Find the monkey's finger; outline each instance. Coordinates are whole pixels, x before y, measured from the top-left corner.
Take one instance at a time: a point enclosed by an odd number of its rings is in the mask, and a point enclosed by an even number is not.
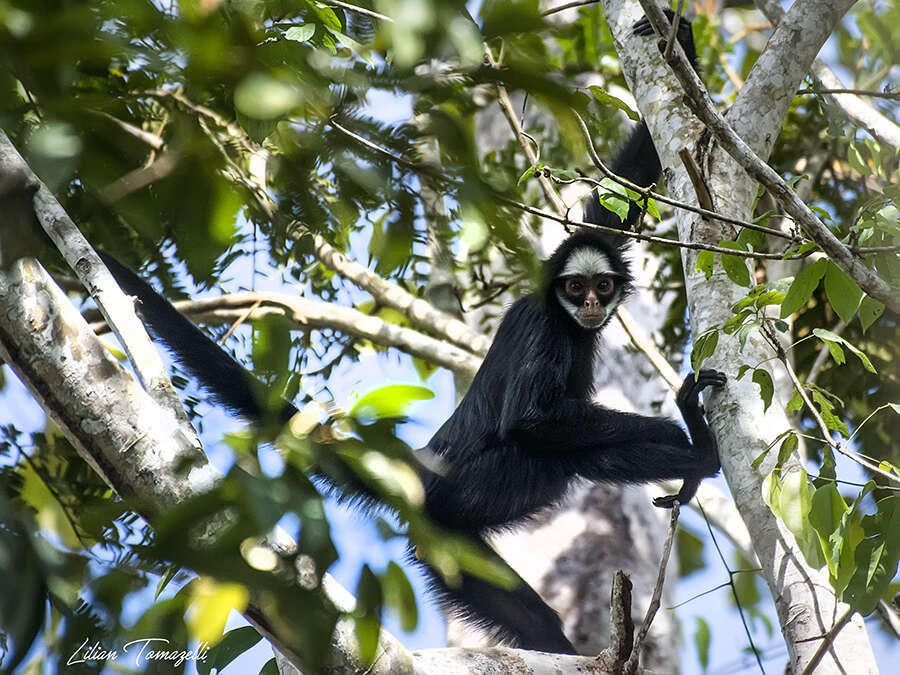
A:
[[[645,16],[633,25],[633,31],[634,35],[645,36],[654,34],[653,28],[648,18]]]
[[[653,498],[653,505],[660,508],[673,508],[676,501],[678,501],[678,495],[668,495],[668,496]]]

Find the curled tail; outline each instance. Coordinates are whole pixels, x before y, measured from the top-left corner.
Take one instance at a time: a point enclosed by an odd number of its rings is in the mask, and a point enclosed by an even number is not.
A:
[[[194,377],[216,402],[235,414],[254,422],[263,421],[267,411],[261,402],[266,400],[264,385],[169,303],[144,280],[107,253],[98,250],[99,255],[122,289],[127,293],[137,297],[140,302],[137,308],[145,323],[155,337],[166,345],[184,369]],[[286,421],[298,410],[286,401],[279,418]]]

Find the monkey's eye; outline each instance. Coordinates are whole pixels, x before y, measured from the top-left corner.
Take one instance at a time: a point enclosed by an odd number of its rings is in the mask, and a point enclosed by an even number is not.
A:
[[[584,291],[584,284],[581,279],[575,278],[571,278],[566,280],[565,289],[568,294],[573,295],[581,295]]]
[[[614,282],[612,278],[605,277],[598,280],[597,285],[597,290],[598,294],[604,296],[608,296],[612,294],[614,290],[615,286]]]

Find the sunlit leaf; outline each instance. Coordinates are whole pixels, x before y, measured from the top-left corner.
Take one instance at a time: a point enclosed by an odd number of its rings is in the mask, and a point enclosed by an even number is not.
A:
[[[416,385],[395,384],[382,387],[371,391],[361,397],[352,407],[349,412],[350,416],[367,419],[394,418],[405,416],[416,401],[432,399],[434,395],[430,389]]]
[[[215,645],[222,639],[226,622],[232,609],[241,612],[245,609],[249,600],[249,592],[244,586],[233,583],[221,583],[207,577],[196,580],[190,595],[191,604],[187,617],[187,625],[192,638]]]

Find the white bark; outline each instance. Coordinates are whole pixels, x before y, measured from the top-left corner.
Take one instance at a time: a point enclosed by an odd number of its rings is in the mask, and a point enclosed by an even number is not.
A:
[[[824,95],[827,102],[842,111],[846,117],[856,125],[868,131],[879,143],[895,148],[900,147],[900,127],[856,94],[836,94],[830,93]],[[842,89],[846,86],[824,62],[816,58],[811,65],[811,74],[813,78],[822,89]],[[778,25],[784,17],[785,12],[776,0],[757,0],[756,4],[759,9],[773,25]]]
[[[239,319],[255,320],[270,315],[286,317],[301,330],[332,329],[359,339],[365,339],[381,346],[396,348],[440,366],[471,380],[481,363],[480,358],[464,350],[414,330],[385,321],[378,317],[362,313],[355,309],[284,293],[245,291],[207,299],[175,302],[173,306],[197,322],[209,325],[232,324]]]
[[[775,435],[789,426],[782,408],[773,405],[765,415],[755,387],[747,378],[739,382],[733,379],[738,363],[762,363],[770,356],[762,340],[751,338],[742,353],[736,340],[724,338],[706,366],[721,369],[733,377],[722,391],[709,396],[707,408],[713,429],[719,441],[723,470],[750,535],[775,603],[783,635],[786,640],[793,670],[801,672],[821,642],[816,638],[827,632],[846,607],[837,603],[825,574],[807,566],[789,531],[767,508],[761,497],[762,480],[771,467],[771,460],[756,471],[749,465]],[[640,16],[640,7],[620,0],[606,0],[604,4],[628,80],[650,127],[664,167],[681,167],[678,152],[682,147],[693,148],[701,126],[682,102],[683,92],[669,68],[662,61],[654,41],[643,42],[631,34],[631,26]],[[801,69],[795,62],[789,67],[790,77],[780,69],[766,85],[765,72],[759,69],[753,90],[767,95],[744,95],[740,125],[754,141],[756,152],[766,157],[784,119],[762,113],[796,89]],[[695,270],[696,254],[682,250],[692,328],[695,335],[731,317],[730,306],[745,294],[719,270],[708,280]],[[729,157],[718,148],[700,161],[717,208],[727,215],[748,220],[756,185]],[[861,617],[857,616],[836,636],[833,648],[818,667],[821,673],[846,672],[851,663],[854,673],[876,673],[877,669]],[[679,233],[683,240],[715,242],[727,237],[720,227],[679,212]],[[694,202],[695,194],[685,171],[679,168],[666,175],[669,192],[677,198]],[[821,40],[821,31],[810,25],[808,33]],[[811,12],[802,19],[808,24],[818,20]],[[801,43],[807,33],[799,32],[794,40]],[[797,46],[806,57],[814,50]],[[751,100],[759,106],[754,115]]]
[[[39,187],[33,198],[34,213],[40,224],[59,249],[97,303],[110,326],[116,331],[138,377],[152,397],[186,425],[187,418],[169,378],[163,362],[135,313],[133,304],[122,292],[112,277],[102,264],[93,249],[55,198],[41,182],[18,152],[4,131],[0,128],[0,175],[7,176],[21,175],[30,185]],[[186,429],[185,433],[194,435],[194,445],[200,444],[193,433]]]

